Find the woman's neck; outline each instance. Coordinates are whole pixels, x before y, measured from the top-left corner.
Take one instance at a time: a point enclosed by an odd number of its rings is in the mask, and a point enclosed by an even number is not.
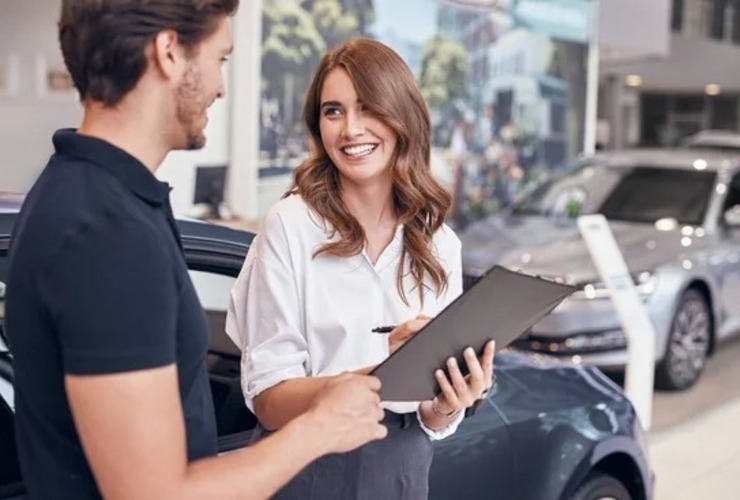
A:
[[[370,186],[343,185],[341,191],[342,200],[350,213],[354,216],[367,233],[372,233],[381,228],[396,230],[397,218],[394,207],[391,184]]]

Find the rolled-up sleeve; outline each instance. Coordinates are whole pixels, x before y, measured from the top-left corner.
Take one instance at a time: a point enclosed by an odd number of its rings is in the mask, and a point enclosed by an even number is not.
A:
[[[451,423],[442,429],[436,430],[427,427],[423,422],[419,411],[417,410],[416,414],[422,430],[429,436],[430,440],[434,441],[443,439],[455,433],[465,416],[465,412],[461,411]]]
[[[226,332],[242,350],[241,381],[246,404],[252,411],[254,398],[263,391],[285,380],[307,376],[310,371],[310,363],[306,339],[303,333],[301,314],[302,309],[300,294],[297,286],[287,238],[280,216],[276,213],[268,213],[259,234],[254,240],[239,276],[232,290],[226,324]]]

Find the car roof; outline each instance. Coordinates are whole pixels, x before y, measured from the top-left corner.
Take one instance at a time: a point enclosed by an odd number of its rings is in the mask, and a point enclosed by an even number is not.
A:
[[[255,235],[251,232],[231,228],[208,222],[178,219],[177,224],[183,237],[192,240],[208,240],[241,247],[248,247],[251,243]],[[7,239],[11,233],[19,211],[20,204],[16,209],[0,210],[0,238]]]
[[[730,151],[733,150],[740,152],[740,133],[723,130],[704,130],[685,138],[682,142],[683,146],[689,148],[716,148]]]
[[[740,165],[740,156],[711,150],[671,149],[659,149],[632,149],[602,152],[597,153],[594,158],[598,161],[604,162],[611,167],[618,167],[632,168],[636,166],[677,169],[716,171]],[[700,161],[701,167],[697,167]]]

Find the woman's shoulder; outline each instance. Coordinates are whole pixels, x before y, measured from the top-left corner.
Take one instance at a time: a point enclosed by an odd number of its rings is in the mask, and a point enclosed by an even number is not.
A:
[[[455,231],[446,224],[443,224],[435,233],[432,240],[440,253],[451,252],[459,252],[461,248],[461,242]]]
[[[265,229],[270,229],[275,227],[275,225],[280,225],[284,230],[315,228],[323,231],[320,217],[313,211],[300,194],[290,194],[273,205],[267,212],[264,219],[264,223]]]

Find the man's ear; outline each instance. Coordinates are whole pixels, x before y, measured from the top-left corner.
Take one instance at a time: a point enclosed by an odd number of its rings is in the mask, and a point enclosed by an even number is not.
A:
[[[167,79],[178,79],[183,72],[185,67],[185,58],[184,49],[179,43],[177,32],[173,30],[163,30],[157,34],[153,41],[153,49],[152,56],[154,68]]]

